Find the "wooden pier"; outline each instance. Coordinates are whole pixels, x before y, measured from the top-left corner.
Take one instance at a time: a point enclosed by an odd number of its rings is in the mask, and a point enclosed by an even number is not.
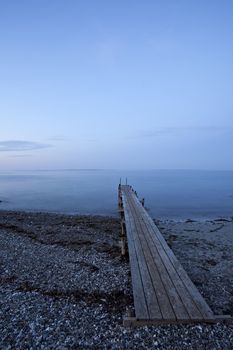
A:
[[[212,311],[203,298],[186,273],[161,234],[159,230],[143,206],[144,200],[140,202],[135,191],[128,185],[119,185],[118,201],[122,220],[122,225],[121,244],[122,254],[125,254],[128,247],[134,300],[135,316],[124,318],[124,324],[133,326],[137,325],[194,323],[205,322],[217,322],[231,319],[227,316],[215,316]]]

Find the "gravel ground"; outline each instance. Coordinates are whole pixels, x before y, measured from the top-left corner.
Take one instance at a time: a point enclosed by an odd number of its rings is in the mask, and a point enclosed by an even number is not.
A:
[[[0,335],[0,349],[180,349],[233,349],[233,325],[216,324],[212,325],[173,325],[130,329],[122,327],[122,317],[127,308],[133,309],[130,273],[128,260],[119,256],[118,239],[121,225],[117,219],[106,217],[70,216],[40,213],[7,212],[0,211]],[[189,220],[185,222],[161,221],[157,223],[168,242],[194,282],[216,314],[233,314],[233,283],[232,279],[233,261],[233,222],[231,218],[199,223]]]

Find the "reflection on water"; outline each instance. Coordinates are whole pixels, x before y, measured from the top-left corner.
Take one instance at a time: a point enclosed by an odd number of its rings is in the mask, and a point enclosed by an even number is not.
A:
[[[217,171],[187,171],[181,170],[177,171],[169,170],[133,171],[93,170],[71,170],[69,171],[5,172],[0,173],[0,208],[9,210],[46,211],[68,213],[117,215],[117,188],[120,177],[128,178],[128,183],[134,187],[140,196],[146,199],[146,206],[153,217],[162,218],[205,218],[217,216],[233,216],[233,172]]]

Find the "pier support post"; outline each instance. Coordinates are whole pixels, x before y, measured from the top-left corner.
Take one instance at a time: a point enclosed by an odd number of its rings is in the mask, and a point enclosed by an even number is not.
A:
[[[126,237],[126,233],[125,222],[123,219],[121,222],[121,232],[120,241],[121,251],[121,255],[124,256],[127,254],[127,250]]]
[[[121,190],[121,184],[119,184],[118,189],[118,209],[120,213],[121,217],[121,227],[120,240],[119,244],[121,249],[121,255],[124,256],[127,254],[127,246],[126,229],[124,217],[124,213],[122,197]]]
[[[118,210],[121,211],[122,209],[122,204],[121,189],[121,184],[119,184],[118,189]]]

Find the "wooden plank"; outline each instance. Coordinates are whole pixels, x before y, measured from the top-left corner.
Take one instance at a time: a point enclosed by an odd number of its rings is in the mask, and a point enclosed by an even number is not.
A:
[[[175,320],[176,318],[172,305],[166,291],[166,288],[161,279],[159,273],[155,264],[149,248],[146,241],[141,227],[139,222],[138,221],[137,217],[134,217],[135,223],[137,230],[138,238],[140,242],[142,248],[143,258],[144,258],[147,265],[153,286],[155,293],[161,312],[163,319]],[[131,206],[131,210],[133,213],[133,209]]]
[[[161,319],[162,317],[157,298],[154,290],[153,285],[149,271],[144,258],[142,248],[137,238],[137,234],[134,220],[132,218],[128,210],[128,214],[127,217],[130,223],[132,232],[133,232],[133,238],[136,252],[137,256],[138,265],[140,270],[145,297],[147,305],[150,320],[151,319]],[[123,192],[123,199],[124,207],[127,211],[129,206],[129,205],[126,197]],[[141,318],[141,315],[136,315],[137,318]]]
[[[171,323],[177,324],[177,322],[173,322],[169,320],[153,320],[143,319],[139,320],[134,317],[125,317],[123,321],[123,323],[126,327],[130,327],[147,326],[173,324]],[[233,317],[230,315],[213,315],[215,316],[211,319],[204,319],[206,320],[201,319],[197,319],[191,320],[193,324],[197,324],[201,323],[212,324],[218,323],[220,322],[226,324],[233,324]],[[190,324],[190,321],[190,320],[178,320],[179,325],[180,324]]]
[[[133,232],[127,209],[125,207],[125,215],[126,229],[128,240],[128,246],[130,263],[133,292],[135,311],[138,318],[145,319],[149,319],[149,315],[147,306],[145,298],[145,295],[142,283],[142,278],[140,273],[140,269],[138,265],[138,262],[137,255],[134,243]]]
[[[182,313],[182,309],[185,308],[187,313],[190,317],[200,319],[202,315],[199,310],[196,306],[187,290],[179,276],[173,266],[170,262],[161,246],[160,242],[156,240],[155,234],[151,233],[150,227],[147,227],[149,235],[149,240],[153,248],[152,251],[155,259],[160,269],[161,273],[167,281],[167,290],[169,294],[174,287],[178,296],[177,301],[175,305],[177,306],[177,318],[184,318],[184,315]],[[183,308],[179,305],[181,301]],[[142,220],[145,226],[147,224]],[[170,249],[169,247],[166,248]],[[158,255],[160,258],[159,260]]]
[[[181,319],[189,319],[190,316],[183,302],[182,298],[178,292],[176,287],[177,279],[173,280],[169,274],[159,253],[156,246],[155,246],[148,233],[148,229],[143,221],[144,220],[140,220],[140,226],[144,236],[145,241],[147,245],[147,249],[151,252],[149,253],[152,258],[151,264],[156,265],[158,275],[155,279],[160,279],[163,285],[162,289],[164,289],[163,293],[167,295],[170,303],[170,308],[174,311],[176,318]],[[176,275],[175,278],[179,279],[179,276]],[[199,318],[202,316],[198,313]]]
[[[162,255],[167,267],[169,267],[170,272],[174,274],[174,269],[175,271],[182,282],[183,286],[183,292],[184,302],[188,302],[187,297],[187,292],[195,304],[197,308],[201,314],[203,318],[208,319],[213,319],[213,313],[206,302],[192,282],[172,251],[167,245],[166,241],[161,234],[153,221],[149,215],[146,211],[141,205],[136,196],[132,192],[132,196],[137,206],[140,205],[140,209],[142,213],[142,219],[144,223],[150,226],[150,238],[154,241],[156,246],[159,250],[161,255]],[[192,317],[195,317],[199,318],[198,314],[195,316],[192,312]],[[178,286],[182,288],[182,284],[181,287],[179,281]],[[188,309],[191,306],[189,302],[189,306],[187,305]]]
[[[197,306],[201,313],[204,318],[212,318],[213,316],[213,312],[203,298],[200,293],[190,279],[178,260],[176,258],[171,250],[169,251],[167,250],[166,252],[170,259],[170,260],[174,267],[177,273],[184,284],[190,295]],[[164,238],[162,237],[158,237],[158,239],[162,240]],[[164,244],[166,244],[165,240],[164,239]]]
[[[205,321],[211,322],[215,319],[213,313],[197,289],[194,285],[169,247],[153,221],[141,204],[131,187],[127,185],[119,187],[119,195],[122,199],[128,241],[131,271],[136,317],[139,323],[147,322],[164,323],[185,323]]]
[[[177,321],[171,320],[166,320],[164,319],[160,320],[146,319],[142,319],[138,320],[137,318],[133,317],[124,317],[123,322],[124,326],[129,327],[135,327],[152,326],[156,326],[172,324],[180,324],[184,325],[191,324],[198,324],[202,323],[209,324],[209,325],[221,322],[225,324],[232,324],[233,322],[233,318],[225,318],[224,316],[219,318],[216,316],[215,318],[211,319],[189,319],[181,320],[183,319],[175,320]]]

